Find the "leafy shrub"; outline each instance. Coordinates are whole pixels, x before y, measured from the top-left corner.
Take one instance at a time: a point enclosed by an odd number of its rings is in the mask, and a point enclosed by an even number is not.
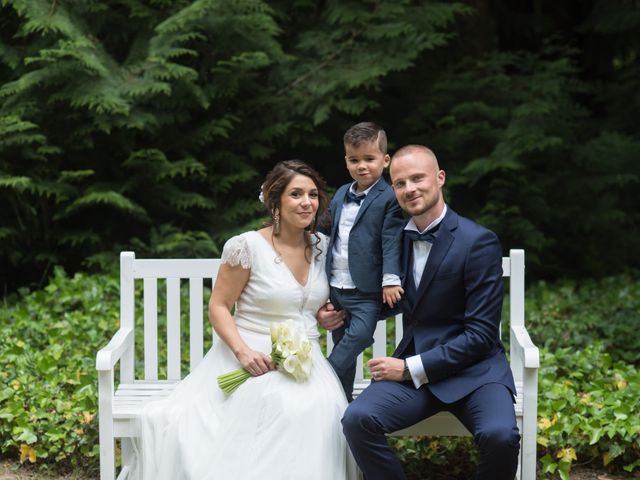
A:
[[[95,356],[98,346],[104,346],[116,328],[119,315],[119,283],[114,275],[90,276],[78,274],[69,279],[61,268],[57,268],[48,286],[42,290],[29,293],[24,292],[15,304],[0,309],[0,323],[4,332],[0,339],[0,357],[2,385],[0,392],[0,451],[5,455],[21,455],[22,460],[92,470],[96,467],[98,458],[97,397],[97,378],[95,368]]]
[[[390,444],[398,456],[409,479],[416,480],[427,478],[431,480],[465,480],[471,478],[471,474],[475,469],[478,459],[478,455],[471,437],[435,437],[422,436],[418,437],[390,437]],[[428,463],[428,469],[424,465]]]
[[[640,471],[640,418],[637,414],[640,391],[640,371],[633,366],[612,360],[612,356],[604,352],[600,342],[578,349],[571,347],[557,349],[554,353],[545,348],[541,352],[541,366],[539,378],[538,443],[541,448],[541,469],[543,474],[558,472],[563,480],[568,479],[571,466],[576,459],[582,462],[599,459],[603,466],[621,467],[628,472]]]
[[[70,279],[61,268],[56,268],[47,288],[29,293],[24,290],[11,301],[5,299],[4,308],[0,309],[0,323],[3,327],[4,337],[0,338],[0,364],[5,366],[0,373],[4,387],[0,391],[0,453],[47,466],[96,469],[98,461],[97,381],[95,358],[98,349],[104,347],[119,326],[119,282],[116,274],[88,275],[79,273]],[[136,376],[143,378],[143,322],[136,322]],[[161,311],[166,302],[166,290],[159,284],[158,299],[158,337],[164,339],[166,332],[166,312]],[[166,377],[166,344],[160,342],[158,350],[158,373],[161,378]],[[188,352],[189,342],[187,329],[182,329],[183,352]],[[184,354],[182,368],[184,374],[189,368],[189,356]],[[205,335],[204,348],[208,349],[212,344],[211,336]],[[203,300],[210,296],[209,284],[203,287]],[[141,311],[142,295],[136,294],[137,311]],[[188,292],[183,288],[182,305],[188,304]],[[188,311],[182,311],[183,321],[187,321]]]
[[[566,280],[553,283],[539,282],[527,290],[526,315],[528,328],[536,344],[540,346],[544,345],[551,351],[564,347],[584,348],[597,340],[601,341],[605,351],[615,360],[620,360],[640,366],[640,337],[637,333],[637,326],[640,322],[640,276],[636,273],[609,277],[599,280]]]

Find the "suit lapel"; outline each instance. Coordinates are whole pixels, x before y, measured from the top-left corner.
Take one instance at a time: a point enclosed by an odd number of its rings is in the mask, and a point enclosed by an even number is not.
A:
[[[405,235],[403,229],[402,234],[402,249],[401,251],[402,255],[401,259],[402,263],[402,272],[404,272],[403,281],[403,289],[408,282],[408,276],[412,274],[412,267],[411,269],[413,254],[413,248],[412,241]]]
[[[384,178],[380,178],[380,179],[367,195],[365,197],[362,203],[354,221],[354,225],[356,225],[367,209],[371,204],[386,188],[387,184]]]
[[[413,307],[414,309],[420,302],[418,301],[424,297],[426,292],[436,273],[450,248],[455,237],[452,232],[457,226],[457,214],[449,209],[437,234],[437,238],[433,244],[426,263],[420,283],[417,287],[416,297]]]
[[[412,242],[403,232],[402,239],[402,272],[404,272],[402,280],[402,286],[405,291],[404,298],[408,304],[402,309],[411,312],[413,309],[413,303],[415,299],[415,284],[413,278],[413,271],[412,267],[413,261],[413,247]]]
[[[338,229],[343,206],[345,201],[346,193],[350,185],[350,184],[340,188],[336,194],[333,200],[334,208],[332,212],[332,222],[331,237],[332,243],[335,239],[337,234]]]
[[[391,356],[401,358],[413,340],[413,333],[414,325],[411,319],[414,303],[416,300],[416,288],[413,277],[413,243],[403,232],[402,247],[402,268],[404,273],[402,283],[404,294],[400,302],[400,307],[403,314],[403,337]]]

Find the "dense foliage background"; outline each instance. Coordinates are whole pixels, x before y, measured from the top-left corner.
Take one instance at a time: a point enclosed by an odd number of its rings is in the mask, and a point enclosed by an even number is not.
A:
[[[366,118],[386,126],[392,149],[411,141],[432,146],[449,175],[447,197],[454,208],[498,231],[505,248],[525,247],[530,273],[538,277],[602,275],[639,265],[640,246],[638,189],[640,141],[637,126],[640,121],[640,14],[637,2],[631,0],[564,2],[478,0],[463,2],[384,1],[132,0],[0,0],[0,205],[0,287],[5,293],[25,284],[43,284],[55,264],[74,270],[112,262],[116,251],[133,248],[141,255],[217,256],[222,242],[232,234],[255,225],[262,212],[255,196],[262,176],[277,160],[299,156],[316,166],[334,187],[347,180],[341,141],[344,129]]]

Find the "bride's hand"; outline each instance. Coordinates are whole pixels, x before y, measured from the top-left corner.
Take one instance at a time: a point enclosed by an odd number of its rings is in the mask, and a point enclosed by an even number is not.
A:
[[[344,325],[345,315],[344,310],[336,310],[334,305],[330,303],[326,303],[320,307],[316,314],[316,318],[318,322],[325,330],[332,331]]]
[[[272,370],[275,370],[276,366],[270,357],[261,352],[257,352],[249,349],[240,353],[236,356],[243,368],[249,372],[252,376],[258,376],[266,373]]]

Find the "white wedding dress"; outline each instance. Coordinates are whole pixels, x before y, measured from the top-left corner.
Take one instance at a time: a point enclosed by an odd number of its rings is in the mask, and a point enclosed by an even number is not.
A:
[[[137,449],[142,458],[142,472],[138,471],[136,476],[145,480],[211,480],[215,479],[250,480],[356,480],[359,474],[342,432],[340,420],[347,403],[339,381],[320,349],[315,314],[328,297],[328,285],[324,266],[327,244],[324,236],[319,246],[322,251],[314,251],[307,282],[302,286],[277,255],[269,242],[254,230],[232,238],[224,246],[222,262],[251,269],[250,277],[236,304],[235,321],[241,336],[251,348],[269,354],[271,350],[270,323],[291,319],[304,325],[313,346],[313,365],[310,378],[301,384],[279,370],[250,378],[228,397],[217,387],[216,376],[241,367],[225,343],[217,339],[202,361],[166,399],[148,404],[145,408],[141,422],[142,437]]]

